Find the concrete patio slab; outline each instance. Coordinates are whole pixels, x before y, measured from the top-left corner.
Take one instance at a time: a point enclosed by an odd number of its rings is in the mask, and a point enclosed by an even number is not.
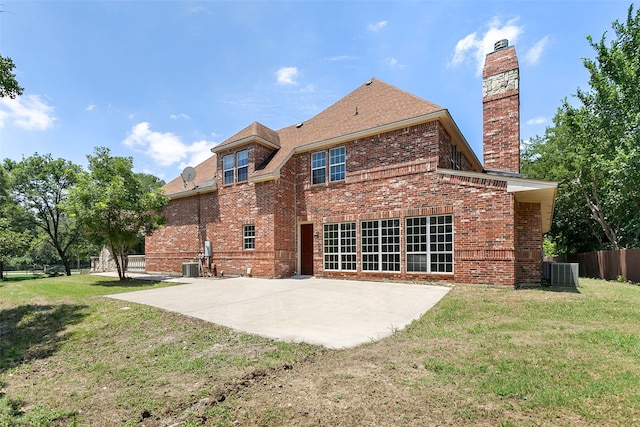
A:
[[[436,304],[449,291],[448,287],[440,286],[325,279],[310,277],[297,277],[285,279],[268,279],[240,277],[217,280],[202,278],[175,278],[167,280],[189,283],[170,287],[110,295],[111,298],[148,305],[198,318],[235,329],[283,341],[304,342],[337,349],[353,347],[390,336],[394,331],[402,329]]]

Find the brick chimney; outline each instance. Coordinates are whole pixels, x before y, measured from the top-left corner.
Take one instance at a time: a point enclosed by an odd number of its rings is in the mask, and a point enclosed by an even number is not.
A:
[[[508,40],[501,40],[494,44],[494,51],[486,55],[483,73],[483,138],[484,168],[488,171],[498,171],[520,174],[520,135],[519,66],[514,46],[508,46]]]

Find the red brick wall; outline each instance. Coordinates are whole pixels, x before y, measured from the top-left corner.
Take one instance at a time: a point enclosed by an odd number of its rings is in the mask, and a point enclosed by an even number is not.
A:
[[[166,206],[163,213],[167,220],[165,226],[145,239],[145,259],[147,272],[166,272],[181,273],[181,264],[187,262],[196,262],[198,253],[204,251],[204,241],[208,239],[207,234],[208,225],[215,217],[219,216],[215,193],[207,193],[191,197],[173,200]]]
[[[468,179],[437,174],[433,165],[439,160],[437,149],[442,134],[436,130],[440,124],[431,123],[406,130],[382,135],[378,138],[359,140],[346,144],[347,166],[347,179],[343,182],[310,185],[310,153],[302,153],[296,156],[298,176],[296,196],[299,221],[312,221],[320,235],[315,241],[314,273],[319,276],[336,277],[389,278],[408,280],[442,280],[456,282],[513,285],[515,281],[515,254],[514,207],[513,195],[506,192],[506,184],[502,181]],[[408,216],[454,214],[454,274],[378,273],[361,272],[359,264],[356,272],[323,271],[322,254],[322,223],[354,221],[358,223],[363,220],[385,218],[400,218],[404,236],[404,220]],[[402,150],[386,150],[380,147],[379,141],[395,141],[402,137]],[[405,241],[402,235],[402,271],[405,271]],[[383,167],[378,156],[384,156]],[[361,260],[359,244],[357,260]],[[415,145],[416,150],[405,149]],[[444,146],[451,143],[445,139]]]
[[[450,138],[436,121],[343,144],[346,149],[346,181],[311,186],[310,179],[310,153],[295,154],[280,171],[280,179],[261,183],[240,183],[218,186],[218,192],[200,196],[199,209],[197,197],[174,200],[166,207],[167,225],[147,240],[147,271],[180,271],[182,262],[191,261],[200,250],[201,241],[208,239],[213,242],[213,259],[219,272],[227,274],[245,274],[250,266],[255,276],[278,277],[293,275],[297,270],[298,223],[311,221],[319,235],[314,241],[314,271],[317,276],[426,281],[439,280],[451,282],[510,285],[540,281],[540,272],[534,261],[541,246],[540,207],[534,204],[516,204],[504,181],[487,178],[470,178],[436,173],[436,164],[440,161],[439,148],[451,146]],[[394,274],[361,272],[339,272],[323,270],[322,249],[323,223],[353,221],[359,221],[382,218],[399,218],[401,222],[402,271]],[[454,273],[418,274],[405,272],[404,221],[408,216],[452,214],[454,221]],[[244,224],[255,224],[256,250],[242,250],[242,228]],[[262,146],[254,145],[250,154],[250,173],[255,158],[261,155]],[[222,164],[218,168],[218,183],[222,182]],[[359,243],[357,262],[361,260]]]
[[[534,203],[516,203],[516,284],[523,285],[541,285],[542,263],[542,238],[541,211],[540,204]]]

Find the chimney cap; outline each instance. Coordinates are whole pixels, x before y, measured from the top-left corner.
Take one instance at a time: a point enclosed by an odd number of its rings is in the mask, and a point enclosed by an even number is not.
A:
[[[508,47],[509,45],[509,43],[507,39],[501,39],[494,44],[494,51],[497,51]]]

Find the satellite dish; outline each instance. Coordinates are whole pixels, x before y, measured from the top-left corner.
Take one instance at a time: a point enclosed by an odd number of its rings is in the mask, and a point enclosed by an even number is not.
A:
[[[188,182],[192,182],[195,178],[196,174],[195,168],[189,166],[185,168],[181,174],[181,176],[184,182],[184,186],[186,187]]]

